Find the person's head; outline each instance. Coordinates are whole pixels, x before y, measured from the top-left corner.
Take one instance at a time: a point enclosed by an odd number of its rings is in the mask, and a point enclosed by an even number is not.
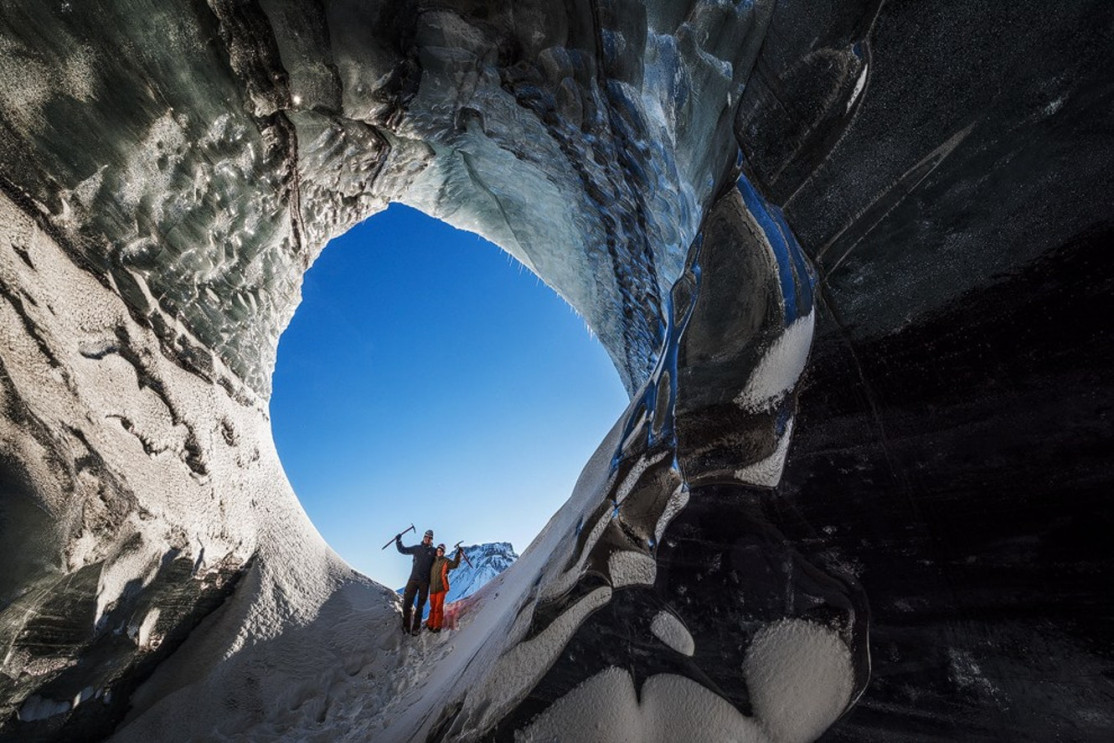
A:
[[[444,555],[446,550],[445,545],[442,543],[437,545],[436,550],[439,555]]]
[[[432,544],[432,541],[434,534],[432,530],[427,530],[424,535],[423,539],[423,543],[427,544]]]

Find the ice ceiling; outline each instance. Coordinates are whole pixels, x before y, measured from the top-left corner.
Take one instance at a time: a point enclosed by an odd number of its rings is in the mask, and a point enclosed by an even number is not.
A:
[[[1114,9],[1108,2],[965,4],[871,2],[459,2],[125,1],[2,4],[0,22],[0,738],[24,740],[240,736],[309,737],[315,724],[336,740],[603,739],[884,740],[1106,740],[1114,733],[1110,627],[1111,345],[1109,335]],[[427,677],[402,676],[393,624],[355,624],[351,616],[390,616],[394,595],[350,571],[313,531],[286,480],[271,441],[266,399],[279,334],[297,307],[301,277],[327,240],[396,201],[488,237],[540,276],[582,314],[608,350],[633,399],[566,504],[502,582],[479,597],[453,651],[427,658]],[[291,694],[336,666],[345,672],[312,704]]]

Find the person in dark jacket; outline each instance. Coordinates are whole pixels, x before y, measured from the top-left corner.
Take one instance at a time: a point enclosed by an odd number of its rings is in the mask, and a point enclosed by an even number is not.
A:
[[[445,544],[438,544],[436,551],[436,557],[431,568],[430,581],[430,598],[431,612],[426,626],[429,630],[436,633],[441,631],[444,618],[444,600],[450,586],[448,578],[448,571],[455,569],[459,566],[462,555],[462,549],[458,547],[455,557],[451,560],[445,556]]]
[[[403,599],[403,631],[416,635],[420,633],[423,612],[430,586],[431,569],[437,554],[432,544],[433,530],[427,530],[420,544],[405,548],[401,542],[401,535],[396,535],[395,544],[399,553],[413,555],[411,575],[406,584]],[[412,614],[414,598],[417,597],[416,614]]]

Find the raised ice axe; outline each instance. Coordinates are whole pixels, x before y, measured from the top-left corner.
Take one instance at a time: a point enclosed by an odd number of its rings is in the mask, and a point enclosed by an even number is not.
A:
[[[465,553],[461,549],[461,554],[470,567],[474,567],[470,560]],[[454,549],[460,549],[460,545],[463,543],[463,539],[454,545]]]
[[[415,529],[413,522],[407,529],[401,532],[393,538],[386,543],[381,549],[385,549],[393,542],[404,534]]]

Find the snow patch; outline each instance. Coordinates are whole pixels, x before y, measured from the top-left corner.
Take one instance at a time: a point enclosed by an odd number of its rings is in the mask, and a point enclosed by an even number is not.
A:
[[[814,311],[791,324],[771,346],[755,368],[744,390],[734,401],[741,408],[754,412],[770,408],[778,402],[791,390],[804,370],[813,337],[815,315]]]
[[[630,550],[620,550],[611,554],[608,560],[608,569],[612,585],[615,588],[633,585],[653,585],[656,578],[656,562],[651,556]]]
[[[679,653],[691,657],[695,648],[694,640],[691,634],[680,620],[671,613],[663,610],[657,613],[651,623],[651,632],[666,645]]]
[[[110,560],[103,568],[99,578],[94,621],[95,626],[100,625],[107,611],[128,592],[134,592],[146,587],[153,581],[161,564],[162,552],[152,545],[146,543],[140,538],[139,544]]]
[[[665,450],[651,456],[647,455],[641,456],[621,484],[616,493],[615,502],[621,504],[629,494],[644,472],[651,466],[661,461],[671,451]]]
[[[861,94],[866,84],[869,67],[869,65],[865,65],[857,81],[851,96],[848,101],[846,106],[845,113],[849,113],[851,109]]]
[[[147,613],[138,629],[136,640],[139,647],[143,649],[152,649],[157,648],[160,643],[162,638],[154,635],[154,629],[160,615],[160,610],[156,607]]]
[[[611,513],[609,512],[602,515],[593,526],[581,550],[576,563],[549,584],[540,596],[540,600],[547,600],[565,593],[570,590],[580,576],[583,567],[592,549],[610,522]]]
[[[754,712],[771,739],[785,743],[804,743],[815,740],[843,711],[850,701],[853,687],[853,671],[850,652],[837,633],[821,625],[798,619],[785,619],[769,625],[756,635],[747,653],[743,668]]]
[[[735,478],[748,484],[767,487],[776,487],[780,482],[783,472],[793,428],[793,420],[792,416],[788,421],[784,432],[779,439],[775,452],[768,457],[738,470],[734,474]]]
[[[639,695],[627,670],[612,666],[585,681],[542,713],[523,733],[520,740],[527,742],[571,741],[663,743],[681,741],[697,743],[731,741],[735,743],[772,743],[755,720],[743,716],[728,702],[690,679],[672,674],[657,674],[645,682]]]
[[[566,645],[574,633],[591,613],[603,606],[611,599],[612,589],[603,587],[591,592],[571,606],[536,637],[516,645],[499,660],[495,668],[488,676],[487,689],[477,697],[483,699],[514,700],[529,691],[549,668]],[[485,729],[499,719],[507,711],[503,705],[494,705],[488,708],[481,721],[480,728]]]
[[[670,497],[655,527],[655,542],[660,542],[662,536],[668,525],[673,519],[687,504],[689,500],[689,493],[686,485],[682,484],[676,488]]]

